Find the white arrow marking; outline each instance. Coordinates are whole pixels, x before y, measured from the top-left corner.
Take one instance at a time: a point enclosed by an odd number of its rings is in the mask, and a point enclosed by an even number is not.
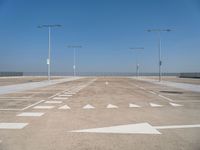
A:
[[[134,104],[130,103],[129,106],[131,108],[137,108],[141,107],[141,106]]]
[[[173,103],[168,103],[173,106],[175,107],[182,106],[184,105]]]
[[[95,133],[108,133],[125,134],[161,134],[161,133],[152,127],[152,126],[147,123],[140,123],[138,124],[132,124],[116,126],[106,127],[101,128],[97,128],[81,130],[75,130],[70,132],[78,132]]]
[[[93,105],[88,104],[84,106],[83,109],[94,109],[96,107],[91,106]]]
[[[161,107],[163,106],[158,104],[152,103],[150,103],[151,107]]]
[[[146,123],[139,123],[137,124],[132,124],[116,126],[107,127],[99,128],[86,129],[80,130],[73,130],[69,132],[73,132],[90,133],[106,133],[123,134],[163,134],[157,130],[168,129],[173,129],[190,128],[199,128],[200,126],[200,124],[188,125],[180,125],[162,126],[151,126],[150,124]]]
[[[110,104],[109,105],[108,103],[107,108],[118,108],[118,106]]]
[[[64,105],[64,106],[59,107],[59,109],[71,109],[68,105]]]

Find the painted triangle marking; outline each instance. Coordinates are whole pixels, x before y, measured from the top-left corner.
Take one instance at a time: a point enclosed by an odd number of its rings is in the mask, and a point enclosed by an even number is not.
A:
[[[162,107],[164,105],[155,104],[157,103],[150,103],[151,107]]]
[[[58,108],[59,109],[71,109],[68,105],[64,105]]]
[[[129,106],[131,108],[140,108],[141,106],[134,104],[130,103]]]
[[[69,132],[72,132],[93,133],[107,133],[124,134],[162,134],[152,126],[150,124],[146,123],[139,123],[137,124],[132,124],[116,126],[107,127],[99,128],[86,129],[80,130],[75,130]]]
[[[118,108],[118,106],[112,104],[108,104],[107,107],[108,108]]]
[[[175,103],[168,103],[171,105],[175,107],[183,106],[183,105]]]
[[[94,109],[95,107],[89,104],[88,104],[84,106],[83,109]]]

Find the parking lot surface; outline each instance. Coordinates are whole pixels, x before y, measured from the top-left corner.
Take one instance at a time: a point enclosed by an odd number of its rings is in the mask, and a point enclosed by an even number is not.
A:
[[[100,150],[127,150],[140,149],[144,150],[148,149],[157,150],[200,150],[200,93],[151,83],[144,81],[126,77],[87,77],[71,81],[64,82],[44,87],[18,92],[0,95],[0,149],[5,150],[64,150],[68,149],[79,150],[85,150],[89,149]]]

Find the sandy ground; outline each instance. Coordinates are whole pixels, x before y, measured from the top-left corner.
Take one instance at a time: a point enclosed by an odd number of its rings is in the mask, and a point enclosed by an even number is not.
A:
[[[131,150],[136,149],[145,150],[149,149],[154,150],[200,150],[200,128],[193,125],[200,125],[200,93],[187,91],[169,87],[154,84],[124,77],[99,77],[97,78],[86,78],[62,83],[32,90],[22,92],[0,95],[0,149],[5,150],[73,150],[127,150]],[[97,130],[91,133],[85,132],[72,132],[70,131],[95,128],[112,127],[126,125],[144,124],[148,124],[152,129],[159,125],[164,129],[155,129],[161,134],[146,134],[148,129],[139,127],[140,133],[132,132],[128,131],[135,129],[134,127],[121,129],[114,130],[122,133],[112,133],[112,129],[107,130],[109,133],[96,133]],[[1,123],[27,123],[25,127],[21,129],[2,129]],[[41,116],[36,117],[30,116],[16,116],[24,112],[45,113]],[[82,108],[87,105],[94,107],[91,109],[84,109]],[[130,103],[140,107],[129,107]],[[108,105],[116,107],[114,108],[107,108]],[[43,106],[51,106],[48,110]],[[191,125],[187,129],[186,125]],[[170,103],[177,104],[175,106]],[[173,128],[165,128],[169,126]]]

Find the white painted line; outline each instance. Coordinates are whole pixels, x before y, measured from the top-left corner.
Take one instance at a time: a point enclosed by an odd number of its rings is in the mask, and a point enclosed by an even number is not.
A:
[[[44,103],[49,104],[61,104],[63,102],[61,101],[47,101]]]
[[[75,132],[96,133],[107,133],[124,134],[162,134],[153,127],[150,124],[146,123],[140,123],[138,124],[132,124],[116,126],[106,127],[100,128],[96,128],[80,130],[74,130],[69,132]]]
[[[95,107],[89,104],[88,104],[84,106],[83,109],[94,109]]]
[[[141,106],[134,104],[130,103],[129,106],[131,108],[140,108]]]
[[[200,124],[195,124],[193,125],[178,125],[164,126],[154,126],[154,128],[159,129],[175,129],[188,128],[199,128],[200,126]]]
[[[155,95],[158,94],[152,91],[147,91],[150,93]]]
[[[107,108],[118,108],[118,106],[110,104],[109,105],[108,103]]]
[[[44,115],[44,113],[38,112],[24,112],[19,114],[16,116],[20,116],[31,117],[39,117],[43,115]]]
[[[22,129],[29,124],[27,123],[0,123],[0,129]]]
[[[64,97],[69,97],[74,95],[66,94],[61,94],[63,95],[59,95],[57,96]]]
[[[63,94],[72,95],[76,94],[76,92],[66,92]]]
[[[162,107],[164,105],[155,104],[157,103],[150,103],[151,107]]]
[[[67,105],[65,105],[58,108],[59,109],[72,109]]]
[[[54,106],[35,106],[34,109],[50,109],[54,108]]]
[[[173,100],[169,98],[159,94],[158,96],[169,101],[172,101],[173,103]]]
[[[21,111],[23,109],[0,109],[0,111]]]
[[[55,94],[47,98],[49,98],[49,99],[54,97],[60,94],[62,92],[59,92]]]
[[[69,98],[65,97],[55,97],[52,99],[59,100],[67,100]]]
[[[45,101],[46,100],[42,100],[40,101],[26,107],[20,110],[25,110],[36,105]]]
[[[144,87],[138,87],[141,89],[146,90]]]
[[[168,103],[171,105],[175,107],[183,106],[183,105],[175,103]]]

